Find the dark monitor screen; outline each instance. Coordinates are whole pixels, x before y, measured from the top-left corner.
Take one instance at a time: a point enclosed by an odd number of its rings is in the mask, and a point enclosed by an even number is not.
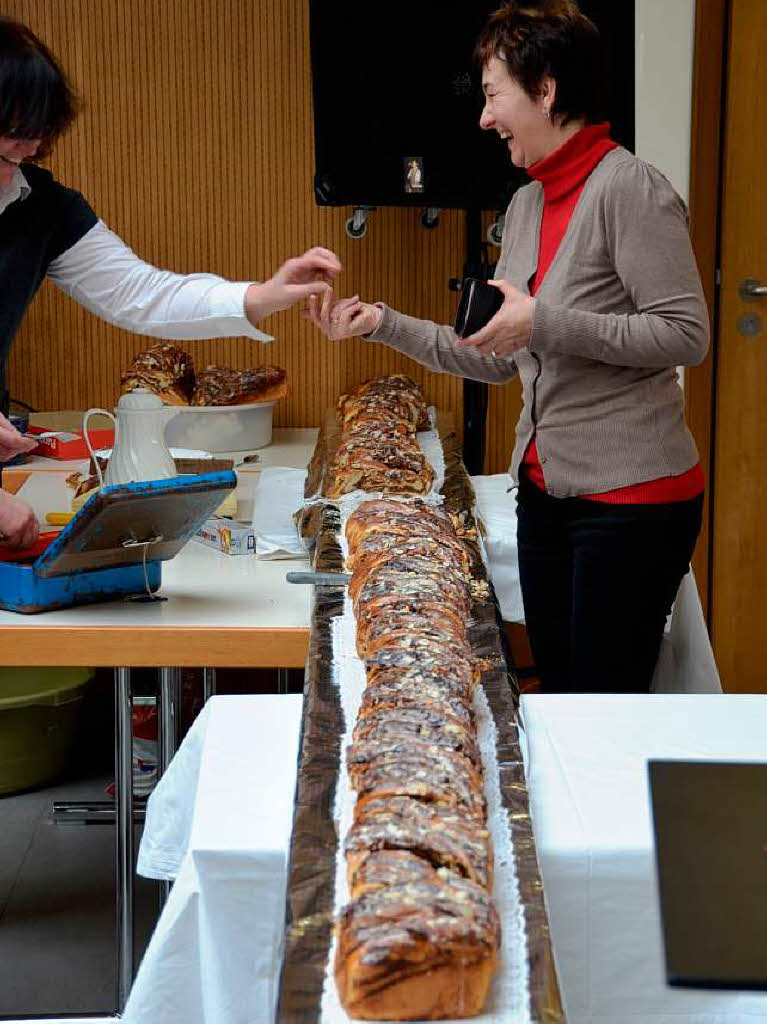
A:
[[[650,761],[649,774],[655,836],[657,866],[668,983],[675,986],[722,988],[767,989],[767,763]]]

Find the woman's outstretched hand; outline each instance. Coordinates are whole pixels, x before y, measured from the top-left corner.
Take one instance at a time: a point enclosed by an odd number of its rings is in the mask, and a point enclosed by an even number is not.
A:
[[[308,302],[308,308],[302,311],[303,318],[312,320],[319,329],[331,340],[338,340],[349,337],[369,334],[379,325],[383,312],[379,307],[360,301],[359,296],[336,300],[332,290],[326,290],[322,296],[310,295]]]
[[[504,358],[512,356],[517,350],[528,346],[531,334],[535,305],[535,299],[523,293],[505,281],[501,280],[494,280],[487,283],[497,288],[504,294],[504,300],[500,309],[484,327],[472,335],[456,340],[455,347],[466,347],[475,349],[480,355],[495,358]]]

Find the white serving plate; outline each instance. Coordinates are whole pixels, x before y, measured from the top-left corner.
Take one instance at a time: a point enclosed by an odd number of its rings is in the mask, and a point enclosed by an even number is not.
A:
[[[165,440],[169,448],[201,449],[210,452],[234,452],[247,451],[264,447],[270,444],[272,435],[273,409],[277,400],[233,406],[191,406],[167,407],[172,410],[165,431]]]

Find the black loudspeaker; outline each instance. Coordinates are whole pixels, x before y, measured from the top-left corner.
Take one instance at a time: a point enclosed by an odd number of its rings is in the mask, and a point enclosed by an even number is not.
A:
[[[482,106],[480,73],[472,58],[475,42],[490,13],[499,6],[498,0],[466,0],[462,3],[433,0],[388,0],[384,5],[357,0],[310,0],[310,30],[315,132],[315,194],[319,205],[406,206],[503,210],[514,190],[528,178],[510,164],[507,149],[494,132],[484,132],[477,126]],[[603,32],[613,73],[607,106],[615,138],[632,149],[634,126],[634,0],[582,0],[581,8]]]

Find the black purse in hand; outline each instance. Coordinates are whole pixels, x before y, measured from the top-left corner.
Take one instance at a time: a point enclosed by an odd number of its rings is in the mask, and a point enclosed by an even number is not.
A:
[[[463,338],[474,334],[487,324],[498,311],[504,300],[504,296],[501,290],[481,280],[473,278],[465,278],[463,284],[462,292],[456,316],[454,328],[458,337]]]

